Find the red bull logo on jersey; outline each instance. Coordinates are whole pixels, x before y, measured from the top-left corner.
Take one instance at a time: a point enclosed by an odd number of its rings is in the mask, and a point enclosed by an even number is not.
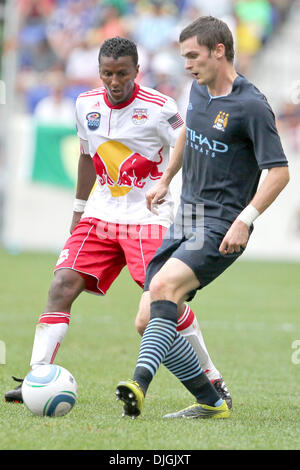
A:
[[[159,172],[158,167],[162,160],[162,156],[159,162],[154,162],[143,156],[137,153],[134,153],[124,161],[120,167],[119,173],[119,177],[117,183],[120,186],[127,186],[129,187],[134,186],[139,188],[143,188],[148,178],[152,180],[158,179],[162,176],[162,172]]]
[[[148,117],[148,110],[143,108],[135,108],[132,113],[132,120],[135,125],[141,125],[145,123],[147,121]]]
[[[120,197],[125,195],[134,188],[143,188],[149,179],[156,180],[160,178],[163,174],[158,167],[162,161],[162,148],[158,153],[159,161],[153,161],[137,152],[134,152],[123,144],[115,141],[107,141],[99,146],[93,160],[97,175],[97,179],[101,186],[107,185],[109,188],[113,197]]]

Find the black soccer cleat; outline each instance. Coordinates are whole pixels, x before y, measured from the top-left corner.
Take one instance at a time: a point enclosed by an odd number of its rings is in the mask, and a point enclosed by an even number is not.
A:
[[[10,402],[23,403],[22,393],[21,386],[22,388],[23,379],[17,378],[13,376],[12,377],[16,382],[20,382],[20,385],[19,385],[15,388],[9,391],[5,394],[5,401]]]
[[[127,381],[123,381],[118,384],[116,391],[116,399],[120,400],[124,403],[122,416],[128,416],[134,419],[140,415],[143,405],[145,397],[144,393],[137,381],[129,380]]]
[[[221,398],[226,401],[229,410],[230,409],[232,408],[232,399],[227,387],[222,377],[219,378],[211,381],[211,382],[213,386],[220,396],[220,398]]]

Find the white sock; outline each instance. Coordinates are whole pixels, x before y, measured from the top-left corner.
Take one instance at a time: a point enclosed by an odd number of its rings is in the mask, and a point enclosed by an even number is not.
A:
[[[182,324],[180,328],[178,328],[179,333],[183,335],[190,343],[195,351],[198,357],[201,366],[204,371],[207,375],[210,380],[214,380],[221,377],[220,372],[216,368],[211,359],[205,344],[203,336],[201,331],[196,317],[188,305],[186,303],[186,308],[183,314],[178,320],[178,324]],[[180,322],[181,318],[185,317],[186,319],[190,318],[190,321]]]
[[[49,364],[53,363],[54,360],[59,347],[68,329],[70,314],[62,312],[50,312],[52,313],[42,314],[36,327],[35,335],[30,365],[32,369],[40,365]]]

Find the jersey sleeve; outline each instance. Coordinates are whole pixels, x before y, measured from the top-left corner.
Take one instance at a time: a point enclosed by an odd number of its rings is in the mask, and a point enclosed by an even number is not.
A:
[[[169,146],[174,147],[177,138],[184,124],[184,122],[178,110],[175,100],[169,98],[164,105],[160,114],[160,118],[158,124],[158,132],[163,141],[165,141]]]
[[[89,147],[88,140],[85,129],[80,119],[81,114],[80,111],[80,103],[79,99],[77,99],[76,104],[76,108],[75,112],[76,120],[77,135],[79,136],[80,140],[80,152],[83,154],[89,154]]]
[[[258,100],[254,100],[248,103],[244,107],[244,115],[246,132],[253,145],[254,152],[258,165],[260,169],[268,169],[274,167],[287,166],[288,164],[275,123],[275,116],[270,106],[265,98]]]

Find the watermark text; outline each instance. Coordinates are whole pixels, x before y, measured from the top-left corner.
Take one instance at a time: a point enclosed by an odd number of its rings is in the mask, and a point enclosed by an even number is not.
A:
[[[294,365],[299,365],[300,363],[300,340],[294,340],[291,347],[292,347],[293,350],[294,348],[294,352],[292,353],[291,360]]]

